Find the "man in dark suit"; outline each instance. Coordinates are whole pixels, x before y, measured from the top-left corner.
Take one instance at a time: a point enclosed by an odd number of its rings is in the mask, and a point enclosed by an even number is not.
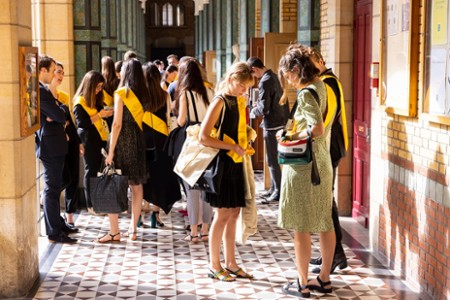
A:
[[[280,196],[281,178],[281,169],[278,162],[277,141],[276,134],[279,130],[284,128],[289,116],[289,108],[288,103],[280,104],[280,100],[283,94],[283,90],[276,74],[270,69],[266,68],[260,58],[256,57],[251,57],[247,60],[247,64],[251,71],[253,76],[259,79],[258,90],[258,99],[254,104],[249,116],[255,117],[262,116],[263,120],[260,126],[263,128],[263,136],[265,144],[267,164],[270,172],[271,179],[270,190],[259,195],[262,197],[267,199],[261,203],[268,204],[275,201],[279,201]]]
[[[56,65],[55,60],[47,56],[41,56],[39,59],[39,80],[40,102],[40,128],[37,134],[37,144],[36,151],[37,157],[41,160],[43,165],[44,184],[44,190],[43,194],[44,198],[43,209],[47,235],[49,240],[53,242],[66,243],[73,243],[78,241],[67,236],[68,233],[77,232],[72,229],[67,227],[60,214],[60,194],[62,190],[63,170],[68,147],[67,137],[65,132],[66,118],[65,111],[69,109],[64,105],[58,105],[56,100],[46,85],[52,81]]]

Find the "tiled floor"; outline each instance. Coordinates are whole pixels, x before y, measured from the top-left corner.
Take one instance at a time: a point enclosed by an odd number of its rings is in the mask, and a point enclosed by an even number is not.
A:
[[[107,217],[96,217],[83,212],[77,216],[76,224],[81,232],[73,236],[79,239],[79,243],[72,245],[46,244],[44,236],[40,267],[41,277],[29,295],[33,299],[296,299],[281,293],[281,287],[289,281],[295,280],[296,276],[292,233],[276,227],[277,205],[258,205],[258,233],[250,238],[247,244],[237,246],[237,257],[242,266],[253,273],[256,279],[252,280],[240,279],[232,283],[219,282],[208,278],[208,243],[190,244],[184,241],[187,218],[182,216],[178,211],[184,205],[179,202],[169,215],[161,215],[166,225],[164,229],[139,228],[138,241],[123,241],[117,244],[94,244],[92,240],[108,229]],[[310,297],[314,299],[418,299],[418,296],[407,288],[398,277],[382,266],[362,245],[348,234],[349,228],[353,230],[365,230],[348,218],[343,218],[345,251],[349,261],[349,267],[332,275],[333,293],[327,295],[314,293]],[[121,215],[120,224],[122,232],[126,231],[129,219],[127,215]],[[318,255],[319,240],[313,237],[313,256]],[[145,215],[145,221],[149,222],[149,217]]]

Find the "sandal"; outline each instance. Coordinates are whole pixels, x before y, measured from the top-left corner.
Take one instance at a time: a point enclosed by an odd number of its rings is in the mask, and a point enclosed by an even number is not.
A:
[[[227,270],[222,268],[222,269],[216,272],[215,272],[210,269],[209,272],[208,277],[212,279],[217,279],[224,282],[228,282],[235,281],[235,277],[231,276],[228,272]]]
[[[137,238],[137,232],[128,231],[124,233],[123,236],[128,238],[132,241],[135,241]]]
[[[199,238],[198,236],[194,236],[189,234],[183,239],[186,241],[194,243],[196,243],[200,240],[198,240]]]
[[[298,278],[297,279],[295,282],[291,282],[286,285],[282,287],[282,292],[285,294],[293,296],[306,298],[310,298],[311,294],[309,290],[304,292],[302,291],[308,289],[309,289],[307,285],[301,285]],[[297,291],[292,291],[288,290],[292,287],[296,288]]]
[[[309,284],[305,286],[311,290],[316,290],[322,293],[330,293],[332,292],[332,288],[325,288],[325,286],[330,285],[331,285],[331,281],[323,282],[317,275],[316,279],[320,286]],[[309,283],[311,280],[308,280],[308,284]]]
[[[120,231],[119,233],[113,234],[107,233],[102,236],[101,237],[94,240],[95,243],[119,243],[120,241]],[[102,240],[102,239],[107,236],[111,237],[107,240]],[[119,239],[115,239],[116,236],[119,236]]]
[[[207,242],[209,240],[209,236],[208,232],[207,234],[202,234],[200,232],[198,236],[202,241]]]
[[[225,268],[229,273],[233,275],[237,278],[252,279],[255,277],[251,274],[245,272],[242,268],[239,268],[235,271],[230,270],[232,269],[226,268]]]

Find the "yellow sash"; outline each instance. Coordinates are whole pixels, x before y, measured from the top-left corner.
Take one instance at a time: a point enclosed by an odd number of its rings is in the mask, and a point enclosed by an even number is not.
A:
[[[70,108],[70,98],[69,94],[63,91],[58,89],[57,91],[58,97],[58,101],[64,104],[69,108]]]
[[[167,136],[169,132],[168,127],[166,122],[165,122],[160,118],[154,114],[150,112],[144,112],[143,121],[143,123],[147,124],[148,126],[161,133]]]
[[[247,149],[248,143],[247,135],[246,112],[246,99],[241,96],[237,98],[237,102],[239,114],[238,131],[238,143],[243,149]],[[237,153],[232,150],[227,152],[227,155],[231,157],[235,163],[243,162],[243,157],[238,155]],[[232,144],[237,143],[231,138],[225,134],[223,136],[223,141]]]
[[[338,84],[338,86],[340,93],[340,105],[341,109],[340,120],[342,126],[342,130],[344,141],[345,148],[347,151],[348,147],[348,138],[347,125],[345,109],[345,104],[343,91],[342,86],[339,80],[336,80]],[[320,77],[323,80],[327,78],[332,78],[336,79],[336,77],[329,75],[324,75]],[[330,87],[331,93],[332,93],[334,98],[335,106],[337,106],[336,96]],[[328,91],[328,86],[327,84],[327,89],[328,95],[330,95],[330,91]],[[327,102],[330,103],[330,101]],[[328,115],[327,118],[328,120]]]
[[[103,91],[103,99],[104,97],[103,101],[105,105],[109,107],[113,107],[114,105],[114,101],[113,97],[104,90]]]
[[[142,124],[144,113],[144,111],[142,106],[139,100],[131,89],[127,90],[126,86],[115,91],[115,94],[118,94],[124,103],[124,104],[128,109],[131,113],[134,119],[141,130],[143,130]]]
[[[337,106],[337,100],[332,88],[329,85],[325,84],[327,92],[327,111],[326,116],[324,120],[324,127],[326,127],[331,123],[333,123]]]
[[[107,141],[108,139],[109,133],[108,126],[105,120],[102,119],[99,114],[99,119],[93,123],[103,141]],[[87,104],[83,96],[79,96],[75,99],[74,106],[80,104],[86,112],[90,117],[94,116],[98,114],[98,110],[95,108],[90,108]]]

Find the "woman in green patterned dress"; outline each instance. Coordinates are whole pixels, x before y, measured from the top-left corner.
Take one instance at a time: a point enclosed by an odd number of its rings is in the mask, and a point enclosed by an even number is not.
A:
[[[326,111],[327,101],[326,88],[323,82],[318,77],[319,71],[311,61],[306,47],[299,45],[290,45],[281,59],[279,65],[279,71],[282,83],[286,81],[299,90],[297,100],[298,105],[294,117],[294,127],[286,138],[296,140],[308,138],[308,130],[313,138],[317,164],[321,180],[319,185],[312,185],[311,180],[311,162],[307,165],[283,165],[282,180],[278,225],[283,228],[294,230],[294,246],[299,277],[296,282],[290,283],[283,288],[283,292],[290,294],[289,288],[294,286],[303,297],[310,297],[310,290],[317,290],[323,293],[331,292],[330,272],[335,246],[335,235],[332,218],[332,167],[329,152],[330,144],[330,132],[331,126],[324,127],[323,115]],[[311,253],[311,233],[319,233],[323,263],[322,271],[317,278],[308,280],[308,269]]]

